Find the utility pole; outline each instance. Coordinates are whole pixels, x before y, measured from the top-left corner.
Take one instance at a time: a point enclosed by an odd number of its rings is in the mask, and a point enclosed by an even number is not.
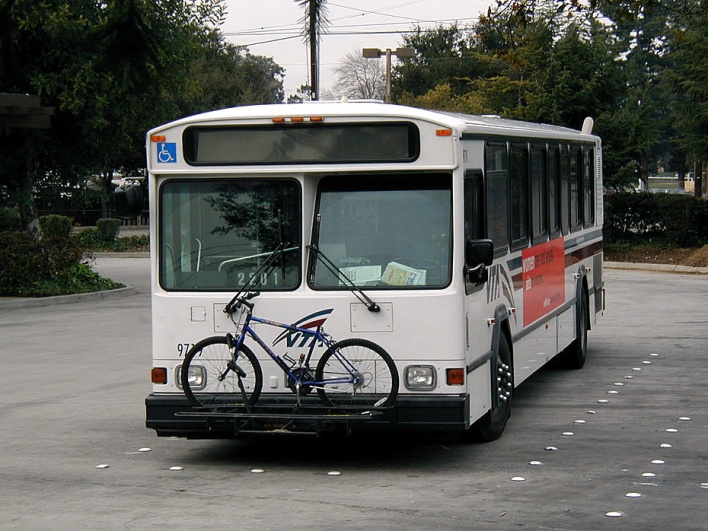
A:
[[[309,36],[310,52],[311,74],[311,99],[314,101],[319,100],[319,88],[318,49],[317,14],[317,2],[310,0],[308,5],[309,11]]]

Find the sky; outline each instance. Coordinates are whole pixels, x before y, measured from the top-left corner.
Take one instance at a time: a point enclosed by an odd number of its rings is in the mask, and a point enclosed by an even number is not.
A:
[[[417,25],[423,28],[429,28],[439,24],[449,25],[455,22],[462,26],[474,23],[482,12],[486,12],[494,0],[327,0],[328,29],[320,41],[320,92],[331,90],[337,80],[333,70],[345,54],[352,52],[361,54],[363,48],[395,49],[403,43],[402,33],[410,31]],[[226,0],[227,12],[226,20],[221,29],[226,39],[234,44],[247,46],[252,54],[270,57],[285,70],[284,86],[286,97],[296,92],[301,85],[309,83],[309,53],[301,35],[304,10],[295,0]],[[377,60],[385,61],[383,57]]]

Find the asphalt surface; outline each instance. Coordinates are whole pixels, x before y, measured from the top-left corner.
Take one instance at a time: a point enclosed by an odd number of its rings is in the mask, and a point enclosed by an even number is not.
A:
[[[590,331],[588,363],[582,371],[541,370],[515,392],[512,417],[503,438],[487,445],[467,445],[450,438],[397,438],[273,439],[254,441],[195,441],[157,437],[144,427],[144,398],[150,391],[150,331],[149,260],[145,258],[98,257],[95,267],[101,274],[134,287],[133,293],[118,299],[81,300],[43,307],[0,306],[1,369],[0,445],[0,529],[235,529],[282,530],[353,526],[363,529],[659,529],[696,530],[708,528],[708,389],[706,367],[708,276],[640,271],[606,270],[607,311],[595,330]]]

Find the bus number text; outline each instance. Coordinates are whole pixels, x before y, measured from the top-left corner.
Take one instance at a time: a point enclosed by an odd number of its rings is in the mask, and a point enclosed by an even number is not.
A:
[[[194,346],[194,344],[188,343],[178,343],[177,346],[178,357],[182,357],[186,355],[189,350]]]

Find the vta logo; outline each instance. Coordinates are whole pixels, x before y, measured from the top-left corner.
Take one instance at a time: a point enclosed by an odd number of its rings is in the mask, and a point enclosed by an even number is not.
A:
[[[326,322],[328,316],[333,312],[333,309],[326,309],[309,315],[292,324],[291,326],[303,329],[316,330]],[[277,337],[273,342],[273,346],[285,339],[288,347],[295,347],[300,348],[305,346],[309,340],[315,340],[315,337],[303,333],[297,330],[286,330]]]

